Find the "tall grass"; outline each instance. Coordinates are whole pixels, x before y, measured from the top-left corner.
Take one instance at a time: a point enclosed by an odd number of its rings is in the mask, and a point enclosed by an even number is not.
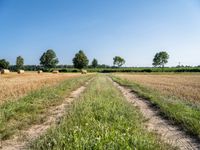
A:
[[[42,88],[42,89],[32,92],[26,96],[19,99],[20,100],[7,102],[0,106],[0,139],[5,140],[3,139],[8,139],[11,135],[15,134],[18,130],[25,129],[31,125],[36,123],[43,122],[45,118],[45,113],[47,113],[48,108],[52,106],[60,104],[65,98],[65,97],[69,95],[71,91],[77,88],[86,82],[92,76],[86,76],[78,78],[68,79],[59,84],[55,86]]]
[[[151,101],[152,104],[157,106],[160,110],[163,116],[167,117],[175,123],[180,125],[181,126],[189,133],[197,136],[200,138],[200,111],[199,107],[196,107],[185,102],[177,99],[174,97],[168,97],[163,95],[156,91],[133,82],[132,80],[132,82],[126,79],[124,79],[114,76],[112,76],[112,79],[118,83],[124,86],[126,86],[130,88],[139,95],[139,96],[148,100]]]
[[[91,83],[83,95],[73,105],[70,111],[66,115],[66,116],[58,127],[51,128],[47,133],[40,138],[35,141],[31,144],[30,149],[44,150],[71,149],[128,149],[138,149],[142,150],[146,149],[150,150],[161,149],[169,149],[169,147],[158,140],[156,136],[149,132],[145,130],[142,117],[138,110],[131,105],[126,101],[122,95],[112,84],[109,80],[104,77],[100,76],[95,80]]]

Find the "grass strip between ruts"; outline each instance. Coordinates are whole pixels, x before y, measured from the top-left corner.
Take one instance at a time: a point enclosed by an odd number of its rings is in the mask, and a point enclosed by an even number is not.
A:
[[[161,142],[154,134],[147,131],[143,125],[144,120],[138,109],[133,106],[123,97],[121,92],[104,76],[98,76],[89,85],[86,90],[80,98],[72,104],[70,111],[66,112],[66,116],[62,120],[60,125],[51,128],[46,134],[42,136],[31,144],[30,149],[44,150],[71,149],[137,149],[143,150],[146,149],[150,150],[161,149],[169,149],[169,146]]]

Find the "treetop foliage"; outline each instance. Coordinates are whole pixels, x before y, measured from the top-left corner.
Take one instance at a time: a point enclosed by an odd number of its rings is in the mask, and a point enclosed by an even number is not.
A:
[[[167,52],[163,51],[156,53],[153,60],[153,66],[158,67],[156,66],[164,67],[165,64],[168,63],[169,56]]]
[[[92,67],[94,68],[98,67],[98,63],[97,59],[94,58],[92,62]]]
[[[125,64],[125,60],[123,58],[119,56],[115,56],[113,59],[113,63],[114,67],[116,64],[119,68],[120,67]]]
[[[89,62],[88,58],[87,57],[83,51],[81,50],[77,53],[76,53],[74,58],[73,59],[73,63],[75,68],[82,69],[85,67],[87,67],[87,66]]]
[[[46,68],[54,68],[58,63],[59,62],[57,56],[56,58],[56,53],[51,49],[50,49],[45,52],[43,54],[40,59],[40,64]]]
[[[4,59],[0,59],[0,70],[3,69],[8,69],[9,65],[9,62]]]
[[[24,63],[24,59],[20,56],[18,56],[16,60],[16,67],[18,70],[23,68]]]

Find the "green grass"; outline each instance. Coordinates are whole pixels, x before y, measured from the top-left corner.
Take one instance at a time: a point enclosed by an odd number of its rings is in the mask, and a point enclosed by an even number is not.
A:
[[[31,125],[36,123],[43,122],[45,118],[45,113],[47,113],[47,109],[52,106],[60,104],[64,99],[64,98],[70,94],[70,92],[82,85],[90,78],[93,76],[85,76],[83,77],[77,77],[72,79],[68,79],[59,83],[55,86],[51,87],[46,87],[36,91],[30,93],[26,96],[16,101],[10,101],[0,106],[0,139],[4,140],[9,138],[18,131],[22,129],[25,129]]]
[[[151,103],[159,108],[162,114],[163,115],[173,121],[175,124],[179,124],[183,129],[190,134],[197,136],[200,138],[200,108],[191,104],[185,102],[177,99],[174,97],[165,96],[160,94],[160,93],[143,86],[139,84],[137,84],[132,81],[127,81],[129,80],[118,78],[120,77],[111,76],[113,80],[120,84],[121,85],[126,86],[133,90],[135,92],[141,97],[151,101]]]
[[[70,150],[79,149],[120,149],[135,149],[142,150],[146,149],[150,150],[161,149],[170,149],[172,148],[162,143],[154,134],[147,131],[144,127],[144,121],[139,111],[127,102],[120,92],[119,92],[105,76],[98,76],[88,87],[82,96],[78,100],[74,102],[70,110],[71,111],[66,112],[66,117],[62,120],[60,125],[56,127],[52,127],[47,133],[35,141],[31,144],[30,149],[45,150],[51,150],[66,149]]]

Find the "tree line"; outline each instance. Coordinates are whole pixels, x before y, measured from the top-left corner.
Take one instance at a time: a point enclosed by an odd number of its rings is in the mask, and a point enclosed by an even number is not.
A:
[[[16,59],[16,64],[14,65],[10,65],[10,64],[7,60],[3,59],[0,59],[0,70],[3,69],[7,69],[16,70],[16,71],[21,69],[30,70],[36,70],[40,69],[48,71],[53,68],[73,68],[82,69],[87,67],[88,68],[109,68],[110,66],[104,64],[102,65],[98,64],[98,61],[95,57],[92,61],[90,65],[89,64],[89,60],[83,50],[80,50],[77,52],[72,60],[73,64],[73,66],[67,65],[58,65],[59,61],[54,50],[50,49],[47,50],[47,51],[42,54],[39,60],[40,60],[40,65],[28,65],[24,66],[24,59],[22,56],[18,56]],[[155,67],[160,67],[164,68],[164,66],[167,62],[168,64],[169,55],[167,52],[163,51],[160,52],[155,54],[152,65]],[[113,67],[117,67],[116,68],[122,67],[125,63],[126,62],[125,59],[120,56],[115,56],[113,59]]]

